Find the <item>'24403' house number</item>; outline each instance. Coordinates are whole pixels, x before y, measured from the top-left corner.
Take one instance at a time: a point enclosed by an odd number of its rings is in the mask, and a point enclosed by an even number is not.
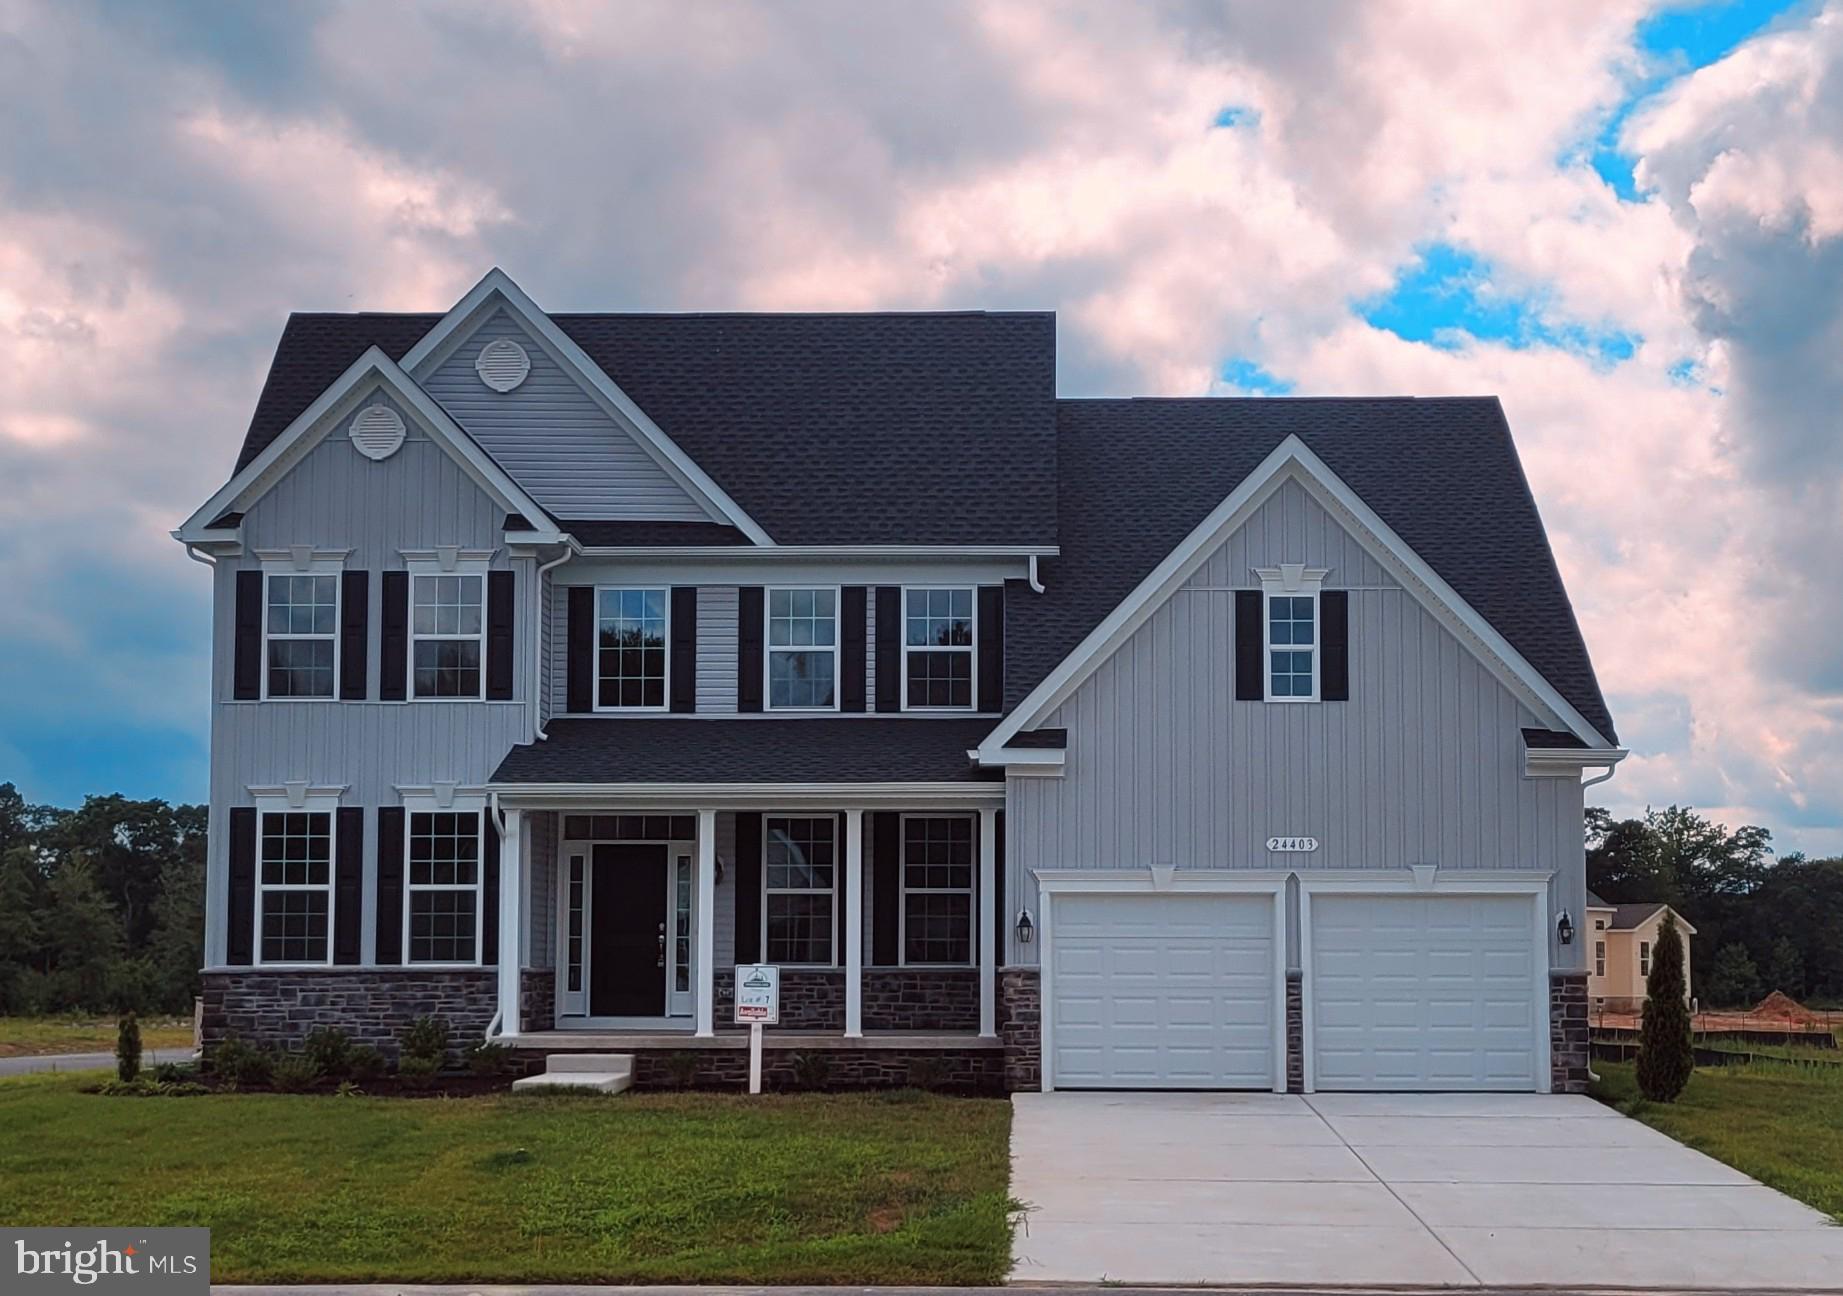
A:
[[[1308,836],[1274,836],[1267,839],[1267,848],[1270,852],[1291,853],[1310,853],[1317,851],[1319,843],[1316,838]]]

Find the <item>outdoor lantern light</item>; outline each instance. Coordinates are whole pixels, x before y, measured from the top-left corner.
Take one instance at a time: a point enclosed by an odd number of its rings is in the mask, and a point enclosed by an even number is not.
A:
[[[1568,912],[1564,910],[1559,917],[1557,924],[1557,937],[1560,945],[1566,946],[1572,943],[1574,929],[1573,924]]]
[[[1034,925],[1028,909],[1020,909],[1016,924],[1016,934],[1020,943],[1027,944],[1032,941],[1034,933]]]

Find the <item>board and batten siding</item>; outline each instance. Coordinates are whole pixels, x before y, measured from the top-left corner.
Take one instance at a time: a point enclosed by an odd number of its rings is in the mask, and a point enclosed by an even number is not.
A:
[[[409,432],[401,449],[383,461],[370,461],[353,449],[344,419],[266,494],[248,508],[242,526],[245,554],[218,562],[215,572],[211,786],[208,858],[207,961],[221,965],[224,955],[228,808],[253,803],[248,788],[304,780],[312,785],[344,787],[341,805],[366,809],[364,888],[368,915],[374,904],[377,807],[401,804],[396,788],[450,781],[463,785],[483,785],[512,746],[530,739],[529,684],[534,637],[522,623],[515,638],[514,701],[378,701],[382,571],[404,569],[403,551],[444,545],[496,550],[489,566],[518,573],[515,607],[528,619],[532,560],[507,558],[503,543],[504,508],[485,494],[443,447],[427,438],[413,418],[380,394],[360,404],[388,403],[404,415]],[[232,694],[235,581],[238,570],[261,570],[258,549],[285,549],[293,545],[350,550],[343,569],[368,571],[367,701],[307,700],[235,701]],[[364,923],[362,955],[368,963],[374,952],[373,923]]]
[[[1067,764],[1062,778],[1011,778],[1007,787],[1008,896],[1034,908],[1038,902],[1031,870],[1039,868],[1400,868],[1429,862],[1451,869],[1550,869],[1557,874],[1550,902],[1579,916],[1584,905],[1582,791],[1576,780],[1524,777],[1519,729],[1557,726],[1554,718],[1535,714],[1296,482],[1289,481],[1043,723],[1068,729]],[[1259,586],[1252,569],[1284,562],[1328,568],[1324,589],[1350,591],[1350,701],[1339,703],[1236,702],[1232,591]],[[1321,843],[1313,854],[1269,854],[1265,839],[1275,835],[1313,836]],[[1578,943],[1556,954],[1558,967],[1580,961]]]
[[[636,438],[616,422],[550,353],[501,310],[489,317],[428,376],[423,387],[554,518],[574,520],[644,519],[704,522],[712,519]],[[517,343],[530,355],[530,375],[511,392],[496,392],[482,381],[474,366],[483,347],[505,337]]]

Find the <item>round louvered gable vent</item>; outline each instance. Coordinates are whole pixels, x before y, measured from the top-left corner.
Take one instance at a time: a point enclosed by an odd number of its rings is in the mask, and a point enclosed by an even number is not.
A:
[[[521,384],[531,371],[528,353],[516,342],[509,339],[499,339],[483,347],[476,361],[476,369],[484,384],[498,392],[510,392]]]
[[[406,432],[403,420],[393,409],[384,405],[374,405],[359,411],[352,421],[350,433],[353,443],[360,453],[373,460],[383,460],[396,452],[404,442]]]

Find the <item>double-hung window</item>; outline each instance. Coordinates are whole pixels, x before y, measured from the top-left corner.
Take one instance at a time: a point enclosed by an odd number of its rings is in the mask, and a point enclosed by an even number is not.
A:
[[[480,955],[482,914],[481,895],[481,816],[478,810],[414,812],[407,815],[407,900],[404,919],[408,963],[477,964]]]
[[[478,699],[482,697],[484,645],[484,573],[415,574],[412,581],[412,672],[416,699]]]
[[[669,599],[666,589],[602,588],[597,590],[597,709],[663,709],[667,704],[668,638]]]
[[[975,851],[974,820],[967,816],[905,816],[902,821],[902,963],[907,964],[971,964]]]
[[[1640,941],[1639,946],[1639,972],[1641,977],[1648,977],[1651,964],[1651,944],[1647,941]]]
[[[767,817],[764,822],[764,857],[763,952],[768,964],[834,965],[834,907],[839,822],[835,816],[815,817]]]
[[[273,571],[266,573],[265,623],[266,645],[266,696],[272,699],[297,698],[332,699],[335,695],[338,617],[339,575],[331,573],[300,573]]]
[[[910,588],[904,590],[904,705],[906,709],[972,709],[975,698],[975,591],[964,588]]]
[[[1268,594],[1266,602],[1268,697],[1273,700],[1314,700],[1318,691],[1318,651],[1317,600],[1314,593]]]
[[[768,704],[769,709],[833,710],[837,708],[838,642],[838,589],[770,588],[766,597]]]
[[[335,815],[329,810],[288,810],[261,812],[257,896],[260,964],[327,964],[331,962],[332,872]]]

